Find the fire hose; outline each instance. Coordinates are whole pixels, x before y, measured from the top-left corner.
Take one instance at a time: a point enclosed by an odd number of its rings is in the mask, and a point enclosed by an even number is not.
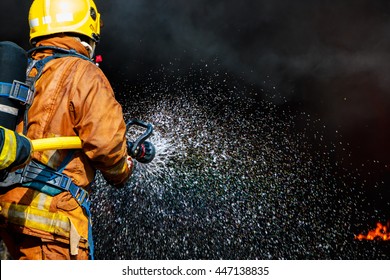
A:
[[[71,136],[67,137],[59,137],[49,138],[37,139],[31,140],[33,148],[33,151],[58,150],[56,149],[81,149],[82,147],[82,143],[81,139],[77,136]]]
[[[126,126],[128,130],[133,126],[139,126],[145,128],[146,130],[143,134],[133,141],[128,139],[127,144],[127,150],[129,155],[133,158],[142,163],[150,163],[154,159],[156,152],[155,146],[150,142],[146,140],[152,135],[153,131],[153,127],[150,123],[146,123],[137,119],[133,119],[126,123]],[[57,150],[58,149],[82,149],[82,143],[81,139],[77,136],[66,136],[64,137],[58,137],[38,139],[31,140],[32,144],[33,151]]]

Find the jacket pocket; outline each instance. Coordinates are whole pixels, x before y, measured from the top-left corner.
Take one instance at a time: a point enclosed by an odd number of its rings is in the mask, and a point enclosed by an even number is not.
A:
[[[54,206],[55,210],[72,211],[76,209],[77,207],[81,207],[80,206],[70,193],[65,191],[53,197],[53,200],[52,205]]]

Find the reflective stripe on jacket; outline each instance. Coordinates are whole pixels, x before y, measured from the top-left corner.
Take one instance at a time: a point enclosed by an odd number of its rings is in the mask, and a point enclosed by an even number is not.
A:
[[[70,244],[70,251],[72,255],[76,255],[79,247],[88,248],[88,220],[85,216],[82,209],[69,193],[65,192],[53,197],[40,192],[25,188],[15,188],[1,196],[0,205],[0,213],[1,227],[10,226],[19,232],[39,237],[48,240],[54,240]]]

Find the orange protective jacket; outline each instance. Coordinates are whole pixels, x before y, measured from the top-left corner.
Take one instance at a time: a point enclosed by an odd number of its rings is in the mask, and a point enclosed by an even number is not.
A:
[[[107,79],[103,73],[95,64],[83,59],[75,57],[56,58],[46,64],[42,75],[35,84],[36,91],[32,105],[28,112],[27,136],[31,139],[65,136],[80,136],[83,146],[82,150],[76,150],[71,161],[66,166],[63,173],[69,176],[75,184],[89,191],[90,185],[94,178],[96,170],[100,170],[107,181],[114,185],[121,185],[127,180],[131,173],[127,163],[127,154],[125,133],[126,129],[120,104],[116,100],[112,89]],[[82,243],[87,247],[88,227],[88,219],[81,208],[69,193],[65,192],[53,197],[49,197],[37,191],[19,186],[0,194],[0,227],[9,226],[23,233],[47,239],[70,243]],[[74,38],[65,36],[46,39],[39,42],[37,46],[47,45],[76,50],[78,53],[88,56],[88,52],[82,44]],[[65,150],[51,150],[42,152],[34,152],[32,158],[55,169],[61,165],[69,151]],[[33,59],[38,60],[52,54],[52,51],[46,50],[33,53]],[[21,215],[24,219],[33,218],[40,215],[44,218],[44,224],[39,226],[33,221],[21,221]],[[59,226],[55,229],[48,226],[53,218]],[[23,128],[23,122],[17,127],[20,133]]]
[[[53,60],[47,64],[41,77],[36,83],[36,91],[33,103],[28,112],[28,123],[27,138],[36,139],[60,136],[79,136],[83,144],[83,150],[76,153],[73,159],[65,168],[64,173],[70,177],[76,185],[87,188],[94,178],[95,169],[99,169],[107,180],[114,185],[124,183],[128,178],[130,173],[127,166],[126,131],[121,105],[116,101],[112,88],[102,71],[94,64],[85,60],[74,57],[66,57]],[[87,56],[88,54],[84,46],[73,37],[56,37],[38,43],[37,46],[45,45],[73,49],[82,54]],[[57,169],[69,151],[58,150],[54,151],[34,152],[33,158],[55,169]],[[51,54],[51,51],[32,54],[34,59],[41,59]]]

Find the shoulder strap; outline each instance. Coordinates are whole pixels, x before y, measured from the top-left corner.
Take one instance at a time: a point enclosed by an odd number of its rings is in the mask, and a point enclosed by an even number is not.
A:
[[[26,71],[27,77],[27,83],[34,92],[35,90],[35,83],[40,77],[43,71],[44,66],[50,61],[54,59],[71,56],[76,57],[92,62],[91,59],[81,54],[77,53],[74,49],[70,49],[70,50],[52,46],[40,46],[29,50],[27,52],[29,59],[29,63],[28,67]],[[44,58],[40,60],[32,60],[31,57],[32,54],[37,51],[41,51],[42,50],[52,50],[53,54]],[[34,68],[36,68],[38,73],[35,77],[29,77],[30,72]]]
[[[73,56],[81,58],[92,62],[92,59],[88,58],[88,57],[77,52],[76,50],[72,49],[66,49],[58,47],[52,46],[38,46],[40,47],[36,47],[29,50],[27,52],[28,57],[31,57],[32,54],[37,51],[46,50],[52,50],[54,55],[58,57],[69,56]]]
[[[65,57],[77,57],[88,61],[93,62],[90,58],[77,52],[76,50],[72,49],[66,49],[58,47],[52,46],[41,46],[30,49],[27,53],[29,60],[28,66],[26,70],[26,84],[29,86],[31,94],[31,100],[30,104],[31,104],[35,94],[35,85],[37,81],[41,76],[43,72],[45,65],[49,62],[54,59]],[[40,60],[33,60],[31,57],[34,52],[39,51],[43,51],[45,50],[52,50],[53,54],[44,58]],[[27,132],[27,114],[29,107],[27,106],[25,111],[24,118],[24,134],[28,133]],[[37,71],[37,74],[33,77],[28,76],[34,67]]]

